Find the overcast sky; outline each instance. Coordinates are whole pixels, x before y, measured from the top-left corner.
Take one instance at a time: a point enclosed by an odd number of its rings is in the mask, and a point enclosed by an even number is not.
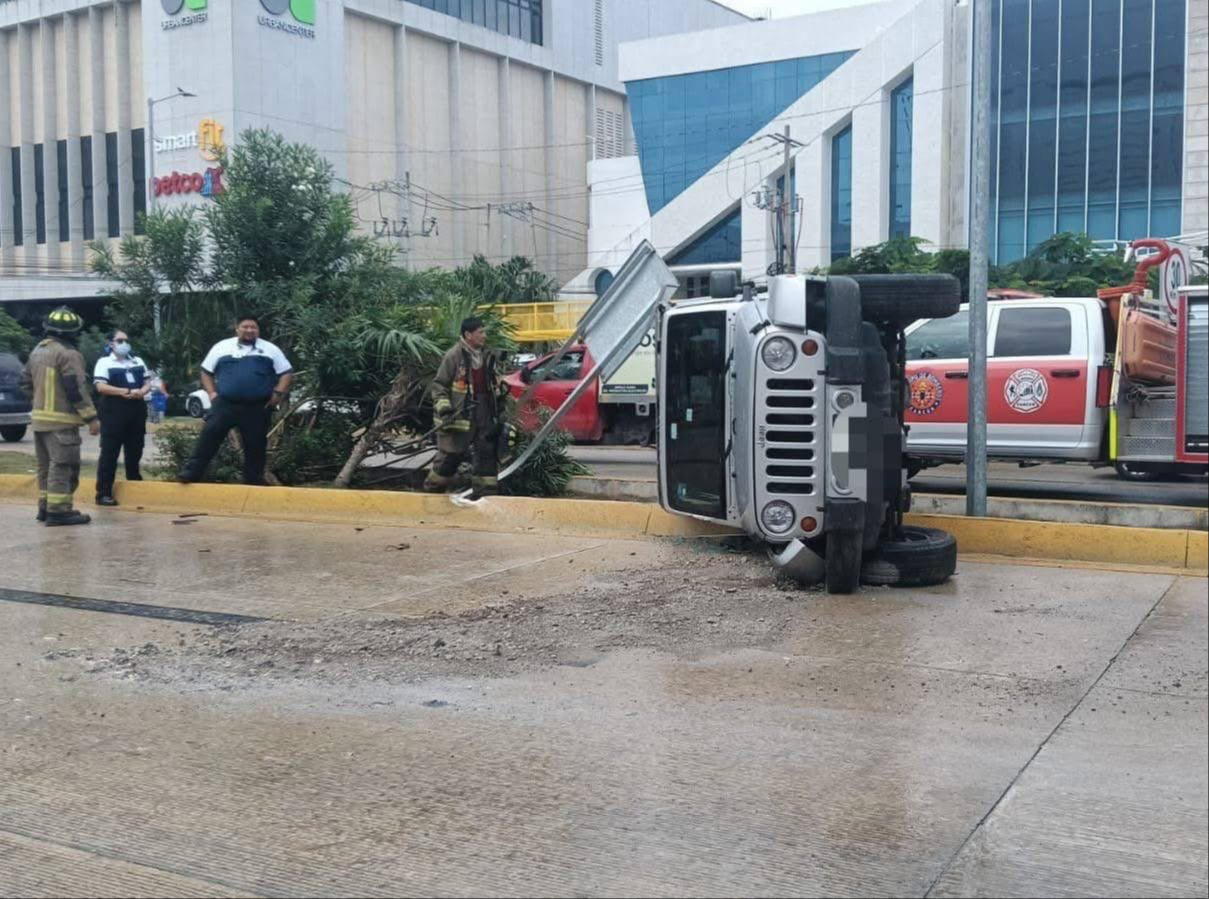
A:
[[[718,2],[751,16],[760,16],[776,18],[783,18],[833,8],[859,5],[870,0],[718,0]]]

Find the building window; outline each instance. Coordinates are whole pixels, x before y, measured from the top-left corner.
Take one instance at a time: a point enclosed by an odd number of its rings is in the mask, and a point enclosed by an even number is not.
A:
[[[71,240],[70,227],[67,140],[58,140],[56,144],[57,170],[58,222],[58,238],[60,242],[67,242]]]
[[[417,5],[539,45],[543,44],[543,0],[407,0]]]
[[[118,140],[115,131],[105,134],[106,156],[107,210],[107,233],[110,238],[120,237],[120,205],[118,169]]]
[[[132,150],[131,154],[135,221],[134,226],[134,233],[140,235],[145,233],[145,224],[144,220],[147,210],[147,182],[145,164],[145,156],[144,129],[133,129],[132,134]]]
[[[1151,127],[1150,192],[1150,219],[1146,234],[1162,237],[1178,235],[1182,229],[1181,212],[1184,141],[1183,126],[1185,84],[1184,53],[1179,48],[1185,47],[1185,0],[1156,0],[1154,26],[1153,116]],[[1158,52],[1160,48],[1177,48],[1177,52]]]
[[[741,234],[741,208],[736,208],[733,212],[711,227],[681,250],[666,259],[667,265],[703,265],[741,262],[742,245]]]
[[[889,207],[890,211],[889,238],[907,237],[911,236],[911,188],[913,101],[913,79],[909,79],[891,92],[890,175]]]
[[[38,244],[46,244],[46,205],[44,148],[42,144],[34,144],[34,151],[35,213],[35,237]]]
[[[23,217],[22,180],[21,174],[22,170],[20,151],[20,147],[11,147],[12,188],[12,202],[13,246],[22,246],[24,241]]]
[[[852,127],[849,126],[832,138],[831,157],[831,257],[833,261],[851,255],[852,216]]]
[[[1055,183],[1057,143],[1057,121],[1059,45],[1058,2],[1038,2],[1033,4],[1030,31],[1032,62],[1030,67],[1028,135],[1027,208],[1025,224],[1025,241],[1028,252],[1054,233],[1055,215]]]
[[[1087,129],[1088,125],[1088,81],[1089,47],[1091,0],[1063,0],[1059,64],[1060,68],[1057,149],[1057,210],[1056,227],[1059,232],[1082,232],[1086,230]]]
[[[1013,262],[1058,231],[1084,231],[1097,240],[1131,240],[1146,236],[1173,236],[1181,229],[1186,0],[995,0],[993,22],[996,65],[993,72],[992,133],[997,140],[992,156],[995,202],[993,254],[998,264]]]
[[[851,56],[851,51],[629,82],[626,87],[650,214],[655,214],[823,80]]]
[[[594,290],[595,294],[598,298],[604,295],[615,280],[615,274],[606,268],[598,273],[594,281]]]
[[[705,298],[710,296],[710,288],[711,274],[703,274],[701,275],[689,275],[684,278],[684,298],[689,299]]]
[[[92,136],[84,136],[80,138],[81,144],[82,217],[83,236],[84,240],[94,240],[95,234],[94,207],[94,189],[92,165]]]

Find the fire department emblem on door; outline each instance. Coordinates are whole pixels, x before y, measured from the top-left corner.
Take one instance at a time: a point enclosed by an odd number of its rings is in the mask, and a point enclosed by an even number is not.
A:
[[[1032,414],[1043,408],[1047,401],[1049,389],[1047,380],[1040,371],[1033,369],[1019,369],[1012,373],[1006,381],[1004,392],[1006,402],[1014,411],[1024,414]]]
[[[909,383],[911,408],[915,413],[923,415],[931,415],[939,408],[943,400],[944,392],[943,386],[939,379],[931,373],[922,373],[914,376]]]

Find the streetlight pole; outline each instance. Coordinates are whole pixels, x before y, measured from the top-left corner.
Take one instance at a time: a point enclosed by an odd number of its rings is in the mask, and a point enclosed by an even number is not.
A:
[[[145,186],[147,193],[147,207],[149,211],[154,211],[155,205],[155,161],[156,157],[155,140],[154,109],[157,104],[181,97],[195,97],[195,94],[178,87],[174,93],[157,99],[147,98],[146,130],[148,139],[148,146],[146,155],[147,163],[147,182]],[[161,331],[161,304],[158,295],[155,300],[153,310],[154,332],[158,342]]]
[[[970,346],[967,463],[966,514],[973,517],[985,517],[987,513],[987,298],[988,294],[990,171],[989,161],[991,82],[992,0],[974,0],[972,7],[974,19],[972,131],[972,154],[969,301],[969,342]]]

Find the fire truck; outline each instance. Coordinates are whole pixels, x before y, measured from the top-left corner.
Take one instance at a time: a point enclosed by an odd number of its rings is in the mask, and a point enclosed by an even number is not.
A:
[[[1123,478],[1206,473],[1209,447],[1209,309],[1204,286],[1189,286],[1191,249],[1165,240],[1135,240],[1128,252],[1139,261],[1130,284],[1100,291],[1096,298],[1026,297],[989,300],[988,331],[988,455],[995,460],[1021,463],[1072,462],[1115,467]],[[940,464],[964,461],[968,411],[968,306],[952,317],[917,321],[906,330],[908,402],[906,411],[908,467],[911,473]],[[1157,298],[1147,286],[1151,269],[1160,268],[1160,288]]]

